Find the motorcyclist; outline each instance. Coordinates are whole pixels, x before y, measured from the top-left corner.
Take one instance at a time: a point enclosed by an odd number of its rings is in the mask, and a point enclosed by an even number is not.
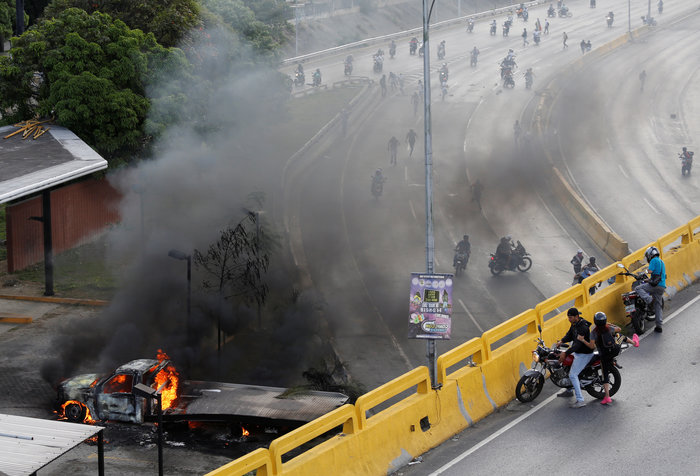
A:
[[[468,260],[470,253],[471,249],[471,245],[469,241],[469,236],[465,234],[460,242],[456,246],[454,251],[456,252],[453,261],[453,267],[456,267],[459,255],[464,254]]]
[[[663,315],[662,314],[662,300],[666,287],[666,278],[665,263],[661,260],[659,250],[654,246],[650,246],[645,252],[645,257],[649,265],[648,270],[650,277],[646,282],[636,287],[638,295],[641,298],[650,306],[653,301],[655,316],[655,332],[662,332]]]
[[[411,55],[415,54],[418,45],[418,41],[416,37],[412,37],[409,42],[410,52]]]
[[[469,18],[467,22],[467,31],[472,33],[474,25],[474,20],[471,18]]]
[[[515,247],[512,242],[511,235],[507,235],[501,238],[496,250],[496,258],[506,269],[510,268],[512,252]]]
[[[394,40],[392,38],[389,48],[390,57],[394,57],[396,50],[396,44]]]
[[[550,5],[548,9],[547,13],[549,17],[554,17],[555,15],[555,9],[553,5],[553,4],[550,3]]]
[[[497,24],[496,20],[494,18],[490,24],[490,33],[491,35],[495,35],[496,34]]]
[[[475,45],[474,47],[471,51],[471,65],[476,66],[478,58],[479,53],[480,53],[477,47]]]
[[[535,44],[539,44],[541,36],[541,34],[539,30],[535,30],[533,33],[533,40]]]
[[[443,63],[439,71],[439,74],[441,82],[447,82],[448,78],[448,68],[447,63]]]
[[[314,71],[313,76],[313,84],[317,86],[321,84],[321,75],[320,68],[318,68]]]
[[[297,65],[296,71],[295,71],[299,76],[304,75],[304,70],[303,66],[301,62],[300,61]]]
[[[531,85],[533,81],[534,75],[532,68],[528,68],[524,75],[527,83]]]
[[[567,316],[571,325],[569,330],[561,340],[557,341],[556,346],[560,346],[562,343],[571,342],[571,346],[564,352],[560,353],[558,361],[563,362],[567,355],[573,355],[574,359],[569,371],[569,375],[574,391],[576,402],[570,404],[570,408],[579,408],[585,405],[578,376],[593,357],[593,350],[586,345],[583,341],[590,341],[590,323],[582,318],[577,308],[572,307],[567,312]],[[568,389],[556,395],[562,397],[570,397],[573,393]]]
[[[680,158],[683,160],[692,160],[694,154],[692,151],[688,151],[687,148],[686,146],[682,147],[682,153],[681,151]]]

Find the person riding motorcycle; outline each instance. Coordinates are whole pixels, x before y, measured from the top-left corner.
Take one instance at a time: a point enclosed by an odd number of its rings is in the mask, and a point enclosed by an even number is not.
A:
[[[570,405],[571,408],[579,408],[585,405],[578,376],[593,357],[593,350],[588,347],[583,341],[590,341],[590,323],[582,318],[577,308],[572,307],[567,312],[567,316],[571,325],[567,333],[556,343],[557,348],[563,343],[572,342],[571,346],[564,352],[560,352],[559,361],[563,362],[567,355],[573,355],[574,359],[569,372],[569,377],[573,386],[576,402]],[[569,397],[573,394],[569,388],[556,395],[563,397]]]
[[[496,35],[497,23],[495,19],[490,23],[490,34],[492,35]]]
[[[470,34],[473,30],[474,26],[474,20],[471,18],[469,18],[467,22],[467,30]]]
[[[456,246],[454,250],[456,253],[453,259],[453,267],[456,267],[458,258],[461,254],[466,255],[466,259],[468,260],[470,253],[471,249],[471,245],[469,241],[469,236],[465,234],[460,242]]]
[[[471,58],[470,62],[472,66],[476,66],[478,58],[479,53],[480,53],[477,47],[475,45],[474,47],[471,51]]]
[[[345,59],[344,64],[344,75],[348,75],[352,74],[353,64],[353,57],[352,55],[348,55]]]
[[[412,37],[409,42],[410,52],[411,55],[414,55],[416,51],[418,45],[418,41],[416,37]]]
[[[314,86],[320,86],[321,82],[321,75],[320,68],[318,68],[314,71],[313,76],[313,82]]]
[[[524,76],[526,80],[526,85],[528,88],[532,85],[533,81],[534,75],[532,68],[528,68],[526,72],[525,71]]]
[[[548,18],[549,17],[554,17],[556,14],[555,8],[554,8],[553,4],[550,3],[550,5],[547,11]]]
[[[496,259],[507,269],[511,268],[510,267],[512,252],[515,247],[509,234],[501,238],[496,250]]]
[[[389,53],[391,58],[393,58],[395,56],[396,50],[396,44],[394,40],[392,39],[390,44],[389,47]]]

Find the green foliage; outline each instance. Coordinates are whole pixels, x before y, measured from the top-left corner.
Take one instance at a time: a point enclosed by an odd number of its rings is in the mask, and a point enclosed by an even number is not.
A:
[[[15,0],[0,0],[0,37],[4,37],[6,38],[12,35],[13,16],[15,15]]]
[[[97,11],[108,14],[113,18],[121,20],[132,29],[138,29],[147,33],[153,33],[158,43],[167,47],[176,46],[189,30],[200,25],[199,10],[199,3],[195,0],[159,0],[155,1],[137,0],[53,0],[44,11],[43,16],[48,19],[58,16],[63,11],[73,7],[81,9],[91,14]]]
[[[151,104],[145,91],[149,84],[158,82],[176,72],[184,80],[188,79],[189,64],[180,50],[164,48],[157,43],[153,35],[130,29],[122,22],[99,12],[91,14],[74,8],[62,11],[57,17],[42,22],[16,40],[10,57],[0,58],[0,108],[13,112],[3,119],[8,123],[36,116],[54,116],[59,124],[69,128],[109,160],[137,152],[148,139],[142,128]],[[155,89],[154,100],[166,103],[171,93],[165,90],[161,95]]]

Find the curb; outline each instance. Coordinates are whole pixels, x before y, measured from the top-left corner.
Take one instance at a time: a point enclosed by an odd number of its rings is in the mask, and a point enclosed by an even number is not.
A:
[[[62,304],[73,305],[96,306],[96,307],[109,305],[109,301],[89,299],[71,298],[50,297],[42,296],[32,296],[10,295],[0,295],[0,299],[9,300],[16,300],[47,303]]]

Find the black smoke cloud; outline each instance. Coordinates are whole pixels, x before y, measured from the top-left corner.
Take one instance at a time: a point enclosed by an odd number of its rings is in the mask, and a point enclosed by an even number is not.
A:
[[[290,385],[308,364],[325,355],[320,340],[315,337],[314,298],[293,296],[287,270],[279,266],[280,255],[274,255],[266,278],[271,294],[283,297],[263,310],[265,332],[255,333],[259,313],[255,305],[237,304],[237,308],[200,288],[202,276],[193,263],[191,315],[187,318],[186,262],[167,257],[172,248],[191,254],[195,248],[203,252],[217,239],[220,231],[241,221],[246,213],[241,207],[257,207],[247,200],[250,194],[262,192],[268,198],[263,206],[270,208],[278,194],[283,160],[270,153],[271,142],[264,127],[284,118],[284,103],[274,96],[280,78],[273,69],[249,66],[253,63],[244,57],[228,66],[216,61],[217,54],[212,54],[199,65],[205,79],[190,84],[183,93],[194,106],[180,112],[178,125],[165,132],[153,158],[136,167],[110,175],[110,180],[124,195],[120,208],[123,222],[106,236],[114,269],[122,269],[120,291],[96,320],[67,327],[55,342],[56,354],[42,368],[42,376],[51,383],[79,372],[106,371],[134,358],[155,358],[157,349],[163,349],[191,378],[220,377],[253,383]],[[237,42],[223,31],[209,33],[206,48],[226,48]],[[229,339],[222,352],[217,354],[216,329],[220,324]],[[174,91],[183,84],[182,78],[171,78],[169,83],[152,86]],[[265,225],[273,226],[273,212]]]

